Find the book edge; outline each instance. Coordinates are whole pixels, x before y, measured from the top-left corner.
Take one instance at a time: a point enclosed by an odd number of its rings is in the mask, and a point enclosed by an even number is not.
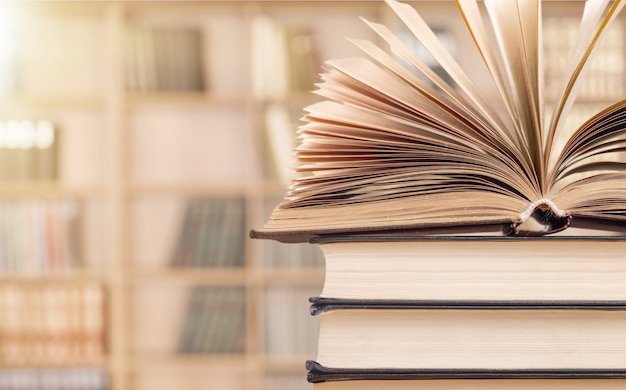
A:
[[[334,310],[359,310],[363,309],[378,310],[507,310],[574,310],[621,311],[626,310],[626,301],[620,300],[413,300],[391,299],[348,299],[316,296],[309,298],[311,315],[315,316]]]
[[[455,224],[432,224],[402,225],[389,229],[381,229],[373,227],[351,228],[325,228],[302,230],[295,230],[275,231],[260,229],[252,229],[249,234],[250,238],[274,240],[285,243],[298,243],[324,241],[331,237],[347,236],[370,240],[372,236],[385,238],[376,238],[379,242],[392,237],[410,237],[422,239],[436,236],[440,238],[451,239],[472,235],[470,237],[496,239],[500,238],[535,239],[574,237],[588,239],[597,239],[602,236],[585,235],[577,236],[560,236],[552,234],[571,229],[586,229],[594,231],[609,231],[618,234],[626,234],[626,219],[615,216],[602,216],[583,214],[579,214],[571,217],[570,222],[558,229],[543,232],[516,231],[515,223],[509,220],[487,221],[481,224],[465,225],[461,223]],[[604,236],[608,237],[619,237],[617,236]]]
[[[335,381],[358,380],[413,380],[417,379],[426,380],[451,379],[611,379],[626,378],[626,369],[585,369],[581,368],[559,369],[467,369],[461,368],[441,369],[419,368],[410,369],[400,368],[369,368],[365,369],[353,368],[342,368],[326,367],[313,360],[306,360],[307,378],[308,383],[317,383]]]

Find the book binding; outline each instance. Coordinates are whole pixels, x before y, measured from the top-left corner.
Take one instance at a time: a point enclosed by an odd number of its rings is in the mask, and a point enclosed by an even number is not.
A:
[[[375,309],[382,310],[400,309],[415,310],[614,310],[626,310],[626,301],[584,300],[391,300],[347,299],[320,297],[309,297],[311,315],[318,315],[335,310]]]
[[[626,378],[626,368],[622,369],[531,369],[466,369],[462,368],[442,369],[421,368],[417,369],[407,368],[370,368],[366,369],[326,367],[310,359],[306,362],[307,376],[307,381],[311,383],[318,383],[336,381],[359,380],[417,380],[464,379],[615,379]]]

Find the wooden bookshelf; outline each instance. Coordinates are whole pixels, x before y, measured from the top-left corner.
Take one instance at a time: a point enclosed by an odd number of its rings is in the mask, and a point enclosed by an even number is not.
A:
[[[278,31],[297,31],[299,42],[313,50],[314,67],[319,73],[322,60],[360,54],[343,36],[377,40],[357,16],[394,23],[381,1],[304,1],[104,2],[32,1],[15,4],[16,38],[19,43],[19,83],[14,91],[0,91],[0,120],[47,119],[58,125],[61,137],[58,178],[46,181],[0,181],[0,200],[76,199],[84,205],[81,215],[81,266],[66,273],[0,274],[0,286],[31,286],[101,284],[106,298],[104,318],[106,346],[99,364],[90,366],[106,374],[110,390],[200,389],[210,382],[213,387],[228,390],[271,390],[283,385],[295,390],[312,388],[305,381],[304,360],[315,357],[315,317],[307,318],[308,296],[320,291],[323,281],[323,265],[317,248],[244,240],[241,263],[199,267],[173,267],[169,264],[185,223],[185,208],[192,199],[241,199],[243,219],[242,235],[262,224],[287,187],[280,167],[274,167],[264,126],[268,108],[277,106],[296,117],[317,98],[304,87],[279,91],[261,86],[255,66],[258,23],[270,25]],[[130,90],[126,86],[128,52],[126,29],[132,25],[159,28],[194,29],[202,40],[200,53],[203,90]],[[243,290],[243,348],[233,353],[180,354],[177,349],[194,288],[238,288]],[[436,25],[457,34],[462,24],[448,17],[452,2],[422,1],[418,5]],[[274,342],[281,329],[293,329],[310,320],[309,345],[292,350]],[[459,38],[459,55],[468,69],[474,69],[477,58],[463,54],[467,42]],[[263,72],[267,84],[290,84],[281,73]],[[291,298],[284,311],[272,311],[272,305],[281,305],[280,298]],[[559,3],[545,8],[558,15],[566,5]],[[598,104],[597,96],[582,96],[584,103]],[[220,230],[217,224],[205,232],[208,237]],[[285,69],[278,63],[267,68]],[[165,52],[169,58],[177,52]]]

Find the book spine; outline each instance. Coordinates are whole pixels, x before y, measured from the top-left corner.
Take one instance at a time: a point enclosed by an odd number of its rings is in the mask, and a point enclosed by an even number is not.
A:
[[[311,383],[318,383],[335,381],[358,380],[413,380],[417,379],[426,380],[455,379],[621,379],[626,378],[626,369],[428,369],[384,368],[378,369],[338,368],[326,367],[314,361],[308,360],[306,364],[307,374],[307,381]]]
[[[190,300],[183,329],[177,350],[181,354],[199,355],[218,354],[241,353],[245,347],[243,343],[245,330],[245,291],[237,287],[194,287],[191,293]]]
[[[106,390],[110,388],[108,375],[104,371],[97,369],[80,368],[70,369],[40,369],[8,368],[0,371],[0,389],[21,390],[56,390],[60,389],[69,390]]]
[[[181,224],[180,233],[171,255],[169,263],[171,267],[221,267],[225,268],[232,267],[241,267],[245,262],[245,243],[244,239],[245,217],[245,201],[240,198],[208,198],[206,199],[190,199]]]
[[[127,89],[134,92],[187,91],[201,91],[205,89],[203,54],[203,32],[195,28],[178,28],[163,26],[153,26],[135,25],[129,27],[125,33],[128,42],[124,49],[126,56],[124,69]]]
[[[0,272],[7,274],[43,274],[78,269],[83,266],[81,251],[81,241],[78,226],[82,214],[80,201],[72,199],[62,200],[14,200],[0,202]]]
[[[379,300],[357,299],[343,299],[319,297],[312,297],[308,299],[311,304],[310,309],[311,315],[317,315],[334,310],[374,309],[387,310],[393,309],[438,310],[448,309],[453,310],[626,310],[626,301],[614,301],[552,300],[428,300]]]
[[[45,286],[22,286],[8,285],[0,288],[0,310],[3,314],[3,320],[0,326],[0,363],[6,366],[48,366],[97,365],[101,363],[105,353],[104,301],[103,286],[96,284],[69,286],[60,284]]]
[[[301,306],[302,299],[312,292],[315,288],[307,287],[279,286],[270,286],[265,290],[266,312],[264,317],[265,323],[265,353],[272,357],[309,356],[316,353],[319,330],[319,320],[308,317],[305,307]]]
[[[42,180],[49,181],[58,179],[58,141],[59,135],[54,125],[50,121],[18,120],[0,121],[0,164],[0,180],[19,181],[35,181]]]

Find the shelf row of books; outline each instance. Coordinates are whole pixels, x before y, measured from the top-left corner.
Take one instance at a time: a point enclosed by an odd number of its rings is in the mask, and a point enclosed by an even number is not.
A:
[[[132,25],[127,27],[124,38],[126,85],[128,91],[135,92],[176,91],[203,91],[206,87],[206,80],[204,76],[204,47],[203,32],[197,28],[169,26],[158,26]]]
[[[281,104],[275,103],[265,107],[263,111],[263,120],[260,126],[262,129],[262,138],[260,143],[265,151],[264,172],[265,177],[273,178],[279,181],[281,185],[287,185],[289,181],[297,177],[292,168],[292,155],[296,145],[296,130],[300,123],[299,121],[303,111],[294,109]]]
[[[110,388],[108,375],[105,371],[97,369],[81,368],[73,369],[4,369],[0,370],[0,389],[5,390],[106,390]]]
[[[624,55],[626,48],[623,37],[626,33],[626,25],[623,20],[616,20],[609,30],[605,31],[605,37],[598,44],[598,50],[589,68],[587,77],[579,92],[579,97],[587,101],[603,101],[621,99],[623,95],[623,87],[626,82],[626,59]],[[557,95],[563,73],[567,70],[567,66],[578,39],[580,21],[574,17],[561,17],[548,17],[543,25],[545,66],[544,72],[545,78],[545,92],[547,97],[554,99]]]
[[[191,292],[186,316],[183,329],[177,351],[182,354],[222,354],[241,353],[245,350],[246,304],[245,289],[236,287],[194,287]]]
[[[245,259],[245,201],[241,198],[201,198],[189,200],[184,215],[179,232],[179,236],[174,248],[170,263],[171,267],[238,267],[243,266]]]
[[[58,178],[58,163],[59,135],[57,130],[51,122],[46,120],[5,120],[0,122],[0,181],[21,181],[54,180]]]
[[[268,357],[316,356],[319,327],[318,317],[311,319],[308,302],[309,297],[319,295],[319,289],[315,288],[284,286],[273,286],[267,288],[265,294],[265,350]]]
[[[102,285],[93,283],[60,283],[41,284],[10,284],[0,285],[0,363],[4,366],[80,366],[101,364],[105,353],[105,325],[104,321],[105,293]]]
[[[81,206],[79,201],[74,199],[62,199],[48,198],[32,200],[0,200],[0,272],[7,274],[43,274],[53,272],[59,272],[77,269],[81,267],[81,242],[80,228]]]
[[[275,242],[262,242],[262,251],[263,267],[269,268],[292,269],[311,269],[316,268],[321,269],[324,265],[324,259],[322,253],[316,247],[304,244],[281,245]]]
[[[265,15],[259,15],[254,18],[252,25],[252,40],[253,90],[256,97],[262,99],[277,99],[284,98],[291,92],[307,92],[312,90],[317,79],[317,74],[321,65],[317,56],[317,46],[314,31],[306,26],[283,24]]]

